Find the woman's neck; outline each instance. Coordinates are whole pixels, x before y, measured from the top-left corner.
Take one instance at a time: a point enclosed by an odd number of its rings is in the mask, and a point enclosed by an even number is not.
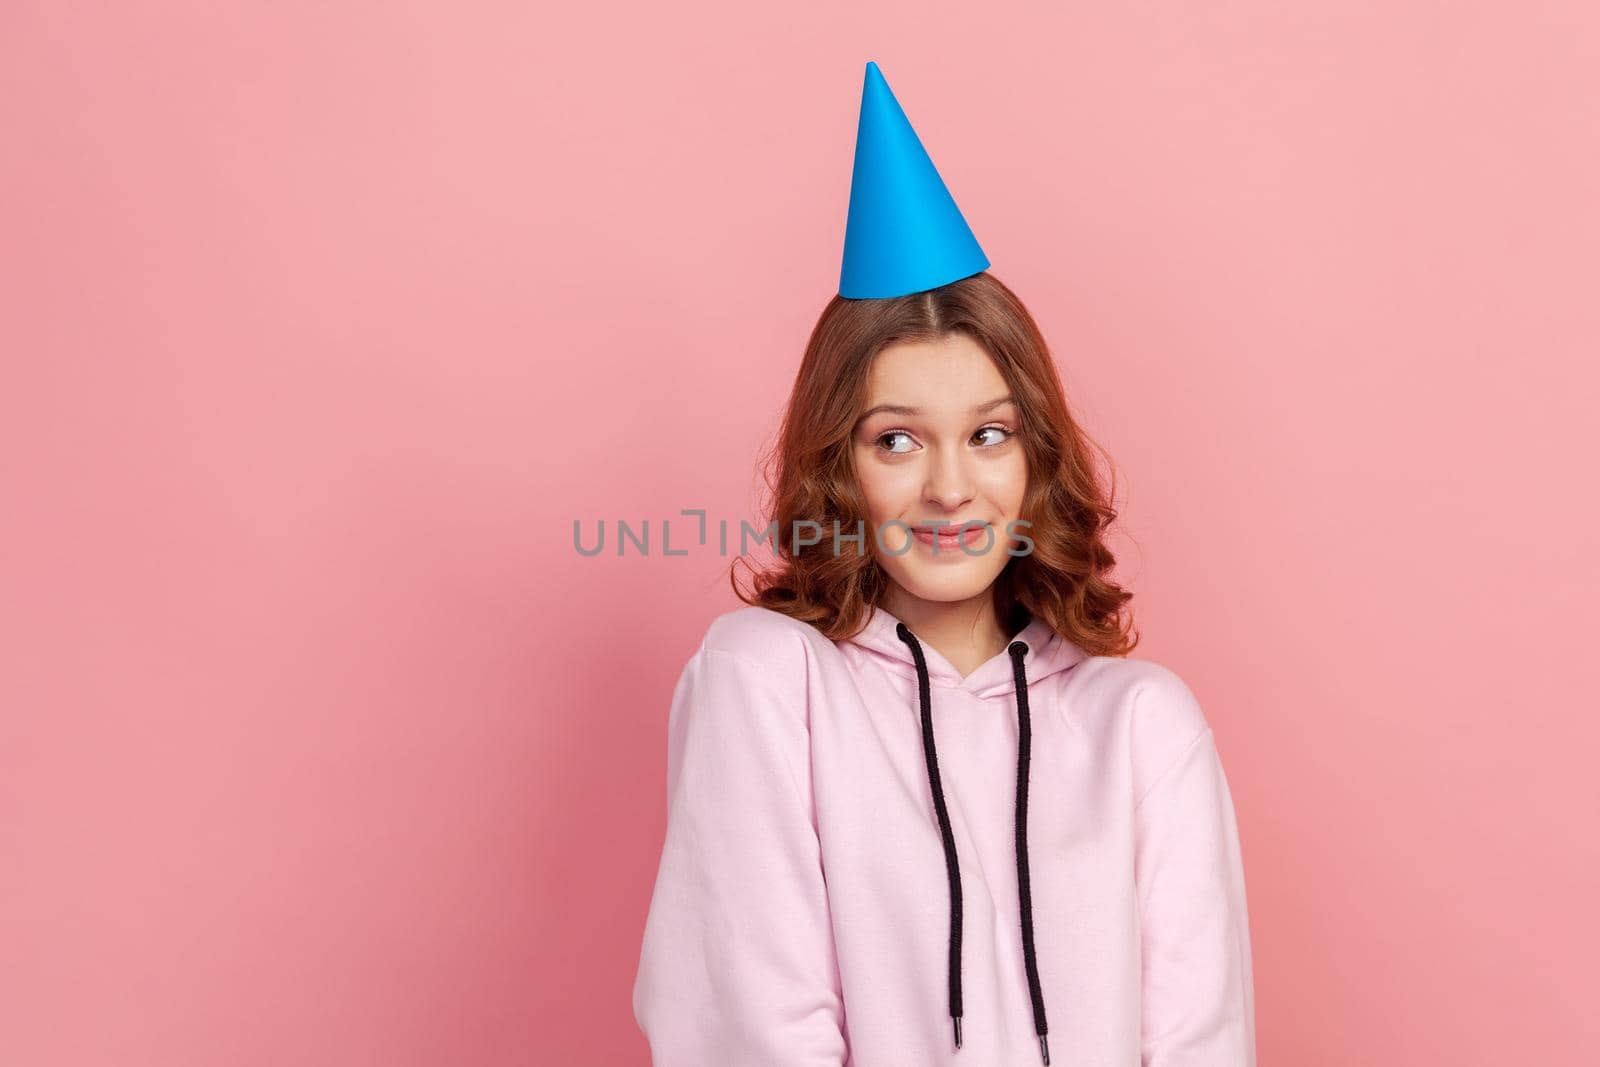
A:
[[[993,589],[986,589],[978,596],[964,601],[946,602],[925,600],[914,597],[895,584],[885,596],[884,609],[911,628],[919,640],[935,649],[964,677],[1005,649],[1010,637],[1001,624],[994,606]]]

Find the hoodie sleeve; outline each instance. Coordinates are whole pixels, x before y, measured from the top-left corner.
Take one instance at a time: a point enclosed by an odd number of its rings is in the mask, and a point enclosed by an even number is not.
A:
[[[771,672],[743,655],[702,645],[679,677],[669,714],[667,768],[668,815],[665,839],[647,918],[633,997],[634,1016],[650,1044],[653,1067],[839,1067],[846,1057],[842,1001],[811,792],[809,733],[804,711],[766,679]]]
[[[1147,788],[1136,808],[1136,871],[1142,923],[1142,1067],[1253,1067],[1256,1061],[1251,950],[1241,852],[1231,795],[1211,731],[1187,687],[1172,674],[1155,699],[1166,705],[1159,715],[1186,727],[1199,729]]]

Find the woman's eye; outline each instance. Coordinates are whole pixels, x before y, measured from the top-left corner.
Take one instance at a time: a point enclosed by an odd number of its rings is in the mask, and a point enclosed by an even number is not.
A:
[[[1009,431],[1002,427],[994,426],[981,428],[974,436],[974,440],[980,438],[987,433],[999,436],[986,442],[979,440],[979,444],[998,445],[1008,439],[1010,435]]]
[[[911,440],[909,435],[900,431],[891,431],[882,435],[877,439],[879,447],[886,451],[897,454],[906,452],[911,450],[910,446]],[[890,442],[897,438],[902,439],[906,442],[906,447],[895,448]]]

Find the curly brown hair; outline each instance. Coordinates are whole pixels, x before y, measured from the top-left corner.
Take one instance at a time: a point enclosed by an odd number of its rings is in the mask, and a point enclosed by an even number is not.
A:
[[[1029,477],[1021,517],[1031,523],[1032,552],[1011,557],[992,587],[998,619],[1014,633],[1035,616],[1090,655],[1125,655],[1139,643],[1127,604],[1133,595],[1107,579],[1115,560],[1104,539],[1115,517],[1115,472],[1108,455],[1074,420],[1045,340],[1028,310],[1011,290],[989,272],[983,272],[928,291],[887,299],[832,298],[823,310],[807,344],[778,437],[760,461],[778,531],[814,523],[830,529],[856,530],[868,512],[855,475],[851,438],[866,400],[869,369],[877,352],[897,342],[935,341],[951,333],[966,333],[989,354],[1016,397]],[[729,578],[738,599],[807,622],[835,641],[857,634],[888,588],[888,577],[871,552],[841,553],[823,544],[807,544],[796,538],[774,537],[775,563],[763,571],[740,555],[730,567]],[[1106,488],[1090,453],[1105,459],[1111,482]],[[752,571],[752,588],[741,589],[738,571],[741,562]]]

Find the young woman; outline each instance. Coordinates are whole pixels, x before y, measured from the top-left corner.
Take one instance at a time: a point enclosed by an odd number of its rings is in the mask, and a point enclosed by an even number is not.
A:
[[[899,192],[878,202],[876,220],[907,205],[905,174],[927,159],[874,65],[868,67],[840,294],[823,309],[802,361],[774,459],[778,562],[737,593],[749,604],[716,618],[677,682],[669,716],[667,831],[645,930],[632,1006],[658,1067],[901,1067],[934,1064],[1004,1067],[1039,1061],[1152,1067],[1251,1067],[1255,1061],[1252,967],[1241,853],[1231,798],[1212,732],[1192,692],[1173,670],[1125,655],[1137,644],[1103,536],[1115,513],[1066,401],[1046,343],[1022,302],[990,272],[958,211],[944,230],[894,223],[868,245],[872,143],[888,142]],[[949,196],[935,172],[928,194],[942,211]],[[921,203],[918,224],[938,213]]]

